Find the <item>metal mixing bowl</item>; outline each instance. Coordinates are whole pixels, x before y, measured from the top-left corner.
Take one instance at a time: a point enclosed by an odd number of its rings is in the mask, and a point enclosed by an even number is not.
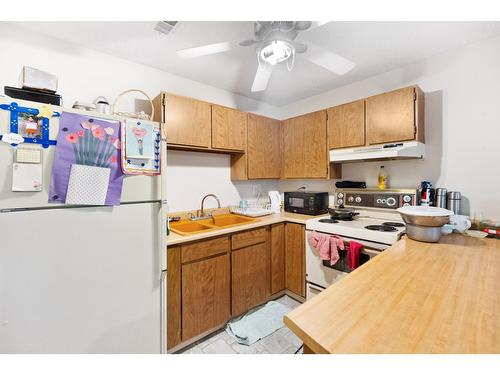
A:
[[[421,216],[411,215],[400,213],[401,216],[406,224],[422,226],[427,227],[440,227],[445,224],[449,223],[449,216]]]
[[[409,238],[419,241],[426,242],[438,242],[441,237],[442,233],[442,226],[435,226],[435,227],[415,225],[411,224],[406,224],[406,233]]]

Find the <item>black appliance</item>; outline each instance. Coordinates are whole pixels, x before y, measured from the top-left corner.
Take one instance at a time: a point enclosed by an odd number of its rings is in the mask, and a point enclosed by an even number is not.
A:
[[[11,98],[24,100],[42,103],[50,104],[58,106],[62,106],[62,97],[59,95],[54,93],[44,92],[22,88],[18,88],[14,87],[4,86],[4,93]]]
[[[328,192],[304,191],[284,192],[284,211],[289,212],[311,215],[320,215],[328,212],[329,198]]]

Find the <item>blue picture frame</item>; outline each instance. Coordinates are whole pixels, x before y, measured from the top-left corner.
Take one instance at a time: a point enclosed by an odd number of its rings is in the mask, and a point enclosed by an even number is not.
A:
[[[19,134],[19,114],[24,113],[36,116],[39,114],[39,110],[35,108],[25,107],[20,106],[15,102],[8,104],[0,104],[0,109],[10,111],[10,132],[12,133]],[[51,140],[49,137],[49,129],[50,119],[43,117],[41,127],[41,138],[35,138],[23,137],[25,143],[40,144],[43,148],[47,148],[50,146],[55,146],[58,142],[55,140]],[[59,117],[61,113],[57,112],[53,112],[52,117]],[[11,146],[17,146],[17,144],[11,144]],[[3,137],[0,135],[0,139]]]

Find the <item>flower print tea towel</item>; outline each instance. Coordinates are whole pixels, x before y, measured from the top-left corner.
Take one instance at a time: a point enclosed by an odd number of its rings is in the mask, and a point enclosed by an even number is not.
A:
[[[90,190],[94,188],[91,181],[95,182],[98,177],[101,190],[103,188],[103,172],[99,169],[109,169],[109,173],[106,196],[104,201],[104,205],[119,205],[124,177],[119,164],[120,158],[120,130],[121,126],[119,121],[108,120],[67,112],[63,112],[61,116],[52,171],[49,199],[49,203],[63,203],[74,204],[75,197],[72,189],[70,202],[67,201],[67,197],[70,178],[73,179],[71,188],[86,189]],[[82,193],[77,204],[96,204],[94,199],[85,199]],[[94,179],[86,179],[82,177],[84,173],[89,173]],[[89,168],[72,168],[73,164],[91,167]]]

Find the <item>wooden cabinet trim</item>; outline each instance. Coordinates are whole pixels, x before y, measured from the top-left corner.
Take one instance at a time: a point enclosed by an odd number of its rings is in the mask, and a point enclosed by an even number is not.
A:
[[[203,240],[193,243],[186,244],[181,246],[181,254],[182,264],[186,263],[196,261],[201,259],[210,257],[215,255],[227,253],[229,250],[229,237],[227,236],[211,239]]]
[[[285,289],[285,224],[283,223],[275,224],[270,226],[270,286],[271,294],[277,293]]]
[[[175,246],[167,249],[167,302],[166,306],[167,310],[167,349],[170,349],[181,343],[181,301],[182,297],[181,293],[181,255],[180,246]]]
[[[305,297],[305,226],[301,224],[291,223],[285,223],[285,285],[287,289],[300,296]]]
[[[267,240],[267,230],[268,232],[267,226],[261,228],[249,230],[235,234],[231,235],[231,248],[233,251],[242,248],[264,242]]]

